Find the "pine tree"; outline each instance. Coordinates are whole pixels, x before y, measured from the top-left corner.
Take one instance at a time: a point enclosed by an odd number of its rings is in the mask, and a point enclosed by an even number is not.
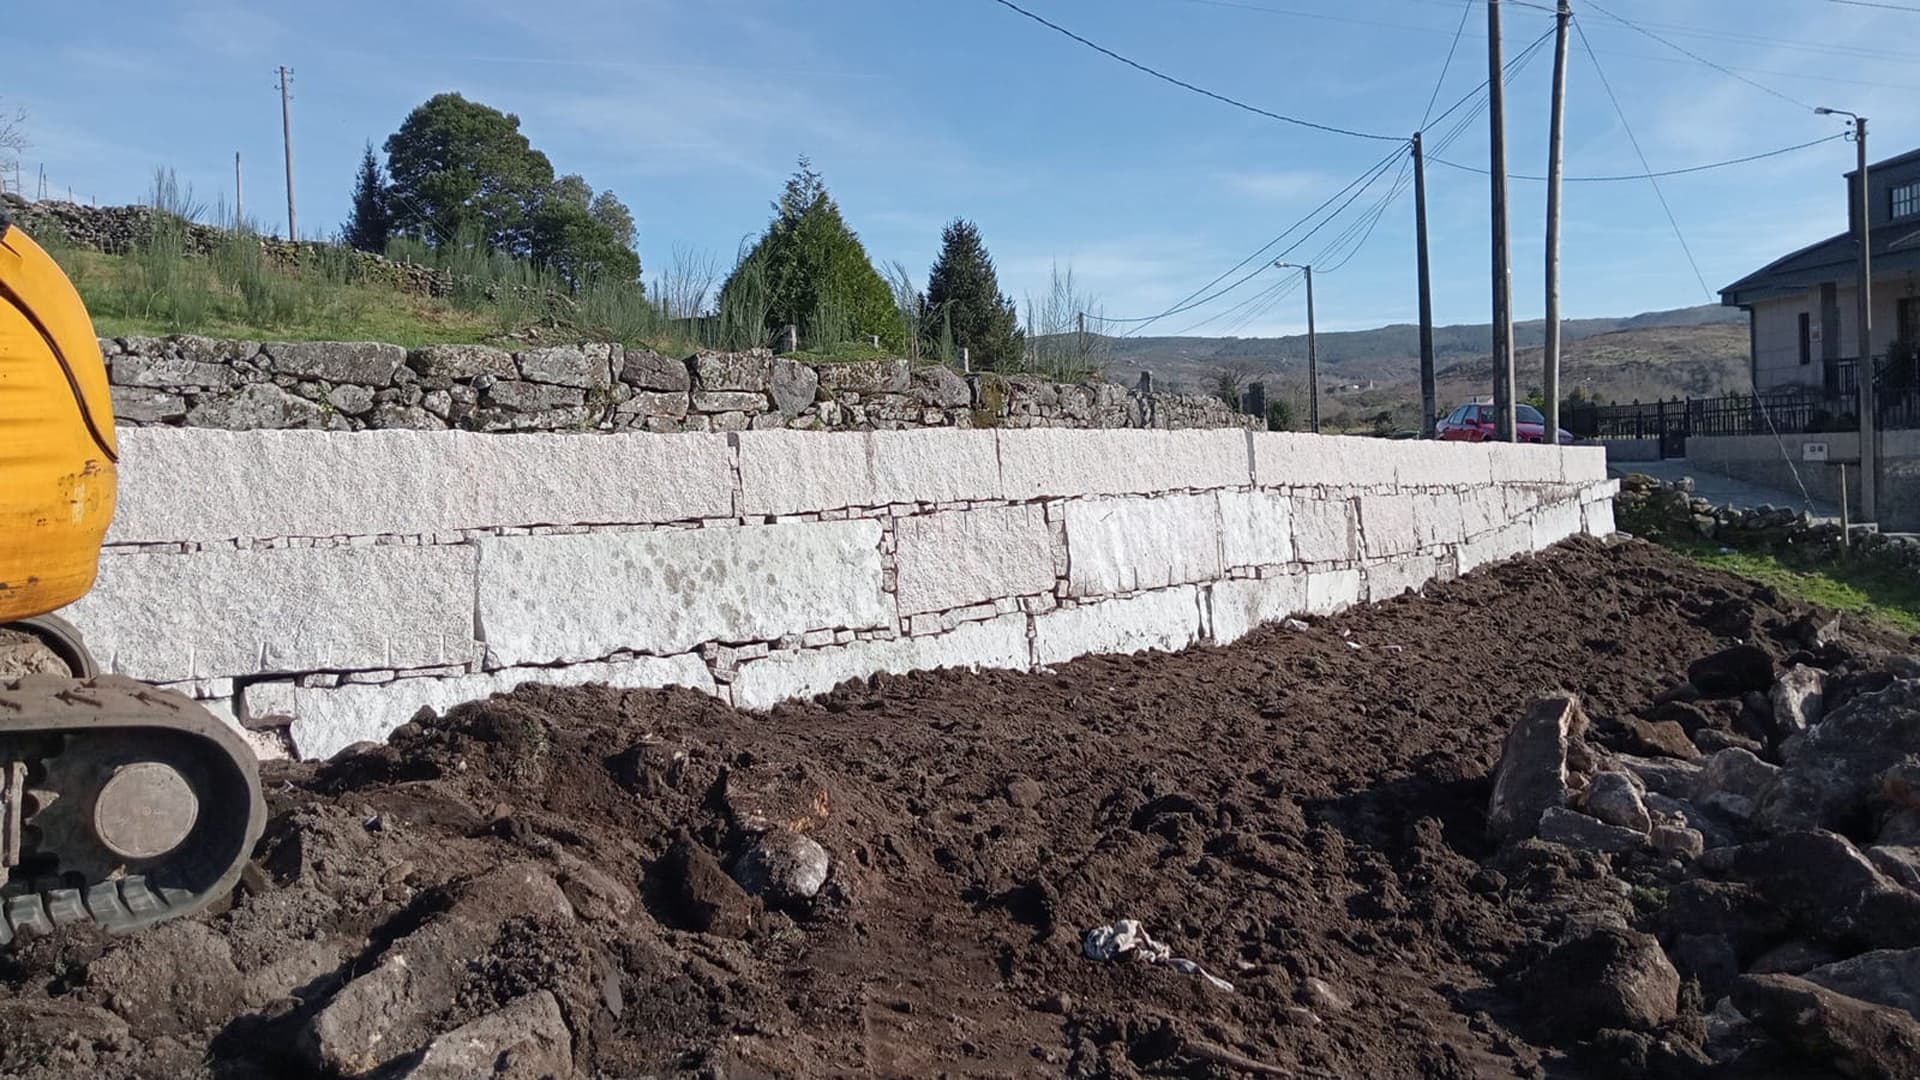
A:
[[[392,222],[387,203],[385,179],[369,140],[366,146],[353,191],[351,212],[342,230],[344,240],[349,246],[363,251],[384,252],[392,230]]]
[[[1015,367],[1023,355],[1024,343],[1014,302],[999,291],[995,267],[976,226],[967,220],[955,219],[943,232],[941,253],[930,271],[926,296],[930,325],[951,328],[952,346],[968,348],[972,366],[979,370]]]
[[[864,246],[846,223],[821,178],[805,157],[773,206],[774,217],[756,244],[744,254],[721,291],[720,306],[723,312],[751,312],[761,318],[768,333],[790,323],[799,326],[809,347],[824,347],[877,335],[885,346],[896,349],[905,346],[905,328],[891,288],[872,265]]]

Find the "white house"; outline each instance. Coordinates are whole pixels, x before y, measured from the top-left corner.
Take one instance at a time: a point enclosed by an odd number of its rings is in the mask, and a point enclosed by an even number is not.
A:
[[[1749,312],[1754,384],[1762,392],[1800,386],[1827,397],[1851,399],[1855,389],[1859,343],[1856,293],[1858,245],[1855,237],[1858,173],[1847,173],[1849,231],[1787,255],[1722,290],[1722,303]],[[1920,149],[1869,166],[1869,201],[1873,280],[1872,338],[1868,355],[1884,359],[1892,342],[1920,342]]]

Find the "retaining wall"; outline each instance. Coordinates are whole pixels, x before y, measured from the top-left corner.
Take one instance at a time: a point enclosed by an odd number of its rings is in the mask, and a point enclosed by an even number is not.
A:
[[[319,432],[122,429],[121,502],[93,592],[66,611],[110,669],[188,691],[251,729],[288,724],[298,753],[315,758],[388,733],[425,705],[440,709],[530,680],[638,687],[685,685],[754,709],[821,692],[850,677],[946,666],[1037,668],[1082,655],[1233,641],[1264,621],[1384,598],[1582,533],[1612,533],[1612,493],[1601,449],[1408,442],[1237,431],[930,430],[858,433],[487,435],[453,431]]]
[[[1860,496],[1860,438],[1858,432],[1748,436],[1692,436],[1686,442],[1687,463],[1693,469],[1795,493],[1803,485],[1812,497],[1837,506],[1841,500],[1843,462],[1846,470],[1846,491],[1849,513],[1856,522],[1864,516]],[[1878,433],[1882,488],[1877,494],[1880,527],[1886,531],[1920,531],[1920,430],[1892,430]],[[1828,461],[1806,462],[1804,448],[1809,442],[1827,445]]]
[[[1099,380],[1064,385],[1033,375],[963,374],[937,364],[912,365],[904,358],[809,363],[760,350],[675,357],[613,343],[568,344],[511,351],[487,346],[438,344],[411,349],[371,342],[260,342],[177,336],[101,339],[118,422],[124,426],[181,426],[241,430],[268,429],[455,429],[491,432],[728,432],[748,430],[893,430],[923,427],[1015,427],[1134,428],[1265,427],[1265,418],[1242,415],[1216,397],[1154,393]]]

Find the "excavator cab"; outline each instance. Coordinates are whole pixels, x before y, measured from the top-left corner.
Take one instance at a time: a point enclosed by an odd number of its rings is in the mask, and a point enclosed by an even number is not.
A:
[[[137,929],[202,908],[230,892],[265,824],[255,756],[229,725],[186,696],[102,671],[77,630],[53,614],[91,589],[115,503],[118,452],[107,373],[84,303],[58,264],[19,228],[0,204],[0,873],[0,945],[68,923],[91,921],[113,932]]]

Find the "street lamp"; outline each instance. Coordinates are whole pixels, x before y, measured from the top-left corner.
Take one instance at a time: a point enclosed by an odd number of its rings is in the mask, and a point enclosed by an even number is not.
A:
[[[1818,116],[1846,116],[1854,122],[1853,140],[1856,144],[1858,188],[1852,211],[1856,218],[1858,255],[1856,380],[1858,387],[1862,520],[1877,521],[1877,458],[1874,383],[1875,372],[1872,356],[1870,205],[1867,148],[1867,117],[1845,110],[1819,107],[1814,110]]]
[[[1317,363],[1317,340],[1315,328],[1313,273],[1311,265],[1275,261],[1273,266],[1278,269],[1299,269],[1305,272],[1308,324],[1309,417],[1311,431],[1316,434],[1320,433],[1319,401]]]

